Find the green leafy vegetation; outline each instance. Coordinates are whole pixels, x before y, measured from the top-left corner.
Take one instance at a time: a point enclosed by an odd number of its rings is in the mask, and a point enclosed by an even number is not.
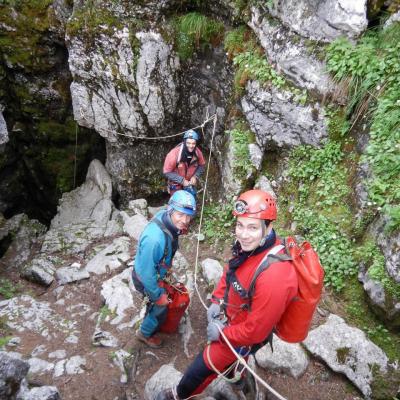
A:
[[[240,180],[244,180],[251,172],[254,167],[252,165],[250,161],[249,144],[254,142],[254,134],[250,130],[245,128],[244,124],[239,122],[233,130],[227,131],[230,137],[231,143],[233,150],[233,164],[233,173],[234,177]]]
[[[213,242],[213,243],[218,240],[222,240],[229,241],[232,237],[232,231],[235,221],[234,217],[232,215],[232,208],[230,204],[223,204],[207,204],[204,208],[204,219],[203,232],[207,239]]]
[[[11,335],[10,337],[10,329],[7,324],[7,320],[8,321],[6,316],[2,316],[4,317],[0,317],[0,349],[9,343],[9,342],[12,337]],[[1,282],[0,281],[0,286],[1,284]],[[3,280],[4,279],[0,280],[1,281]]]
[[[1,336],[0,339],[0,348],[1,348],[8,344],[8,343],[12,337],[10,336]]]
[[[345,85],[349,94],[349,101],[347,109],[348,116],[354,114],[353,126],[361,115],[369,114],[371,123],[370,130],[370,139],[366,152],[361,159],[361,163],[367,161],[372,173],[367,182],[369,205],[386,214],[390,219],[387,229],[392,231],[400,229],[400,213],[399,209],[400,191],[400,68],[400,23],[395,23],[390,27],[384,30],[367,32],[357,45],[350,43],[347,39],[341,38],[337,40],[328,47],[327,54],[327,63],[328,69],[338,81]]]
[[[287,188],[288,196],[282,196],[284,207],[292,210],[288,218],[298,226],[299,233],[310,241],[317,251],[325,270],[325,284],[337,290],[342,290],[348,277],[357,273],[357,267],[354,257],[353,245],[351,238],[351,213],[346,201],[349,191],[347,184],[347,171],[341,163],[344,156],[339,143],[328,141],[322,149],[314,148],[310,146],[299,146],[291,152],[289,171],[290,182]]]
[[[107,305],[103,305],[100,311],[99,319],[100,323],[106,320],[108,316],[109,317],[112,318],[116,315],[114,311],[110,309]]]
[[[9,280],[4,278],[0,278],[0,296],[4,299],[9,299],[16,296],[21,289],[21,286],[17,284],[16,286],[13,282]]]
[[[235,92],[238,94],[242,93],[248,80],[255,80],[263,84],[270,84],[280,89],[288,90],[294,94],[294,100],[302,104],[306,103],[307,97],[306,91],[296,88],[287,81],[282,75],[278,74],[266,58],[265,52],[262,47],[258,44],[254,35],[245,26],[241,26],[226,33],[224,41],[224,47],[236,68],[234,82]]]
[[[208,46],[219,41],[223,31],[224,27],[222,23],[213,19],[207,17],[197,12],[194,12],[178,17],[172,22],[175,29],[175,43],[177,52],[181,60],[186,61],[191,57],[196,50],[203,50]]]

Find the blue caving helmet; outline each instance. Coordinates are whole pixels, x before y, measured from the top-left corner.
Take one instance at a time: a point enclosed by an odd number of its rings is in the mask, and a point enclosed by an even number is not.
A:
[[[184,140],[189,139],[193,139],[197,141],[199,140],[199,136],[197,132],[191,129],[184,133],[184,137],[183,138]]]
[[[193,216],[196,214],[196,202],[194,196],[188,192],[184,190],[179,190],[174,193],[169,200],[168,205],[168,210],[174,210],[179,211],[188,215]]]

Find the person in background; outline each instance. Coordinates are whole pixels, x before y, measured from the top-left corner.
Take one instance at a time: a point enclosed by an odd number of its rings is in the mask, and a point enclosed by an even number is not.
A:
[[[168,179],[168,191],[171,195],[178,190],[185,190],[196,196],[197,191],[196,187],[199,178],[204,171],[205,162],[204,157],[201,151],[197,146],[199,136],[195,130],[189,130],[184,133],[183,141],[172,149],[167,155],[164,163],[163,172],[164,176]]]
[[[225,268],[222,276],[212,296],[212,301],[207,312],[207,337],[209,343],[188,368],[177,386],[158,393],[156,400],[186,399],[203,391],[217,375],[214,369],[223,372],[237,360],[236,355],[231,350],[220,333],[222,331],[237,353],[244,357],[255,352],[267,342],[276,324],[280,319],[289,303],[296,297],[298,290],[297,274],[291,262],[287,261],[274,262],[257,277],[254,292],[250,299],[248,295],[250,284],[257,268],[268,254],[279,254],[285,251],[273,228],[273,222],[278,215],[274,198],[269,194],[260,190],[251,190],[241,194],[234,206],[233,214],[236,218],[235,237],[236,241],[233,247],[233,256]]]
[[[165,320],[167,313],[168,297],[162,285],[162,281],[167,275],[171,267],[173,258],[178,248],[178,236],[187,231],[189,225],[196,212],[196,202],[194,197],[188,192],[181,190],[176,192],[171,196],[166,210],[159,211],[146,227],[140,236],[132,274],[132,278],[136,289],[149,298],[146,314],[141,325],[136,334],[138,340],[153,348],[160,348],[163,341],[155,334]]]

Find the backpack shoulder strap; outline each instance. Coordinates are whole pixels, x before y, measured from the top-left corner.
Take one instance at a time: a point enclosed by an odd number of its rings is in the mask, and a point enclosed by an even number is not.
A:
[[[179,145],[179,150],[177,156],[176,162],[176,166],[180,165],[179,164],[179,160],[180,161],[183,150],[183,143],[179,144],[178,143],[177,148]]]
[[[165,261],[166,258],[168,254],[168,244],[167,246],[168,240],[168,236],[171,240],[171,242],[173,241],[173,237],[171,233],[162,221],[155,217],[153,217],[150,222],[154,222],[164,233],[166,238],[166,245],[164,249],[164,253],[162,258],[160,261],[160,262]]]
[[[250,283],[248,291],[249,305],[249,309],[251,308],[251,304],[254,291],[257,278],[262,272],[269,268],[271,264],[282,261],[289,261],[293,259],[287,254],[276,254],[280,251],[286,247],[282,244],[274,247],[266,254],[257,268]]]
[[[163,222],[157,218],[155,217],[153,217],[150,222],[155,222],[162,231],[172,239],[173,239],[173,237],[171,233],[167,228]]]

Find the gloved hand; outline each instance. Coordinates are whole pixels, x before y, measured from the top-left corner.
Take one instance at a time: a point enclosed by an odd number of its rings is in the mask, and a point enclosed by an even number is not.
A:
[[[208,341],[216,341],[218,340],[220,336],[220,332],[218,328],[222,329],[225,327],[225,323],[218,319],[214,319],[208,324],[207,329],[207,337]]]
[[[211,322],[213,319],[218,317],[221,311],[220,305],[215,303],[211,303],[207,310],[207,318],[208,322]]]
[[[168,297],[166,293],[163,293],[159,298],[158,300],[153,303],[159,306],[167,306],[169,302],[168,299]]]

